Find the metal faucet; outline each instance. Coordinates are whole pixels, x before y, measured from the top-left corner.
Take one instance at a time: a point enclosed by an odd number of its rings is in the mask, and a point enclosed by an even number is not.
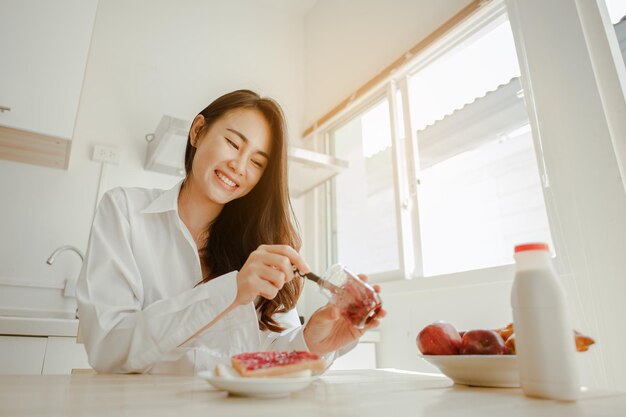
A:
[[[68,250],[74,251],[76,253],[80,256],[81,260],[81,262],[84,261],[84,255],[80,250],[73,246],[69,245],[65,245],[58,248],[53,252],[47,260],[47,264],[52,265],[54,262],[57,255],[62,252]]]
[[[84,254],[80,250],[73,246],[69,245],[65,245],[58,248],[50,255],[46,262],[49,266],[53,264],[57,255],[67,250],[70,250],[74,252],[81,258],[81,262],[84,262]],[[66,279],[64,289],[64,296],[70,298],[76,298],[76,285],[79,278],[70,278]],[[75,316],[78,320],[78,310],[76,310]]]

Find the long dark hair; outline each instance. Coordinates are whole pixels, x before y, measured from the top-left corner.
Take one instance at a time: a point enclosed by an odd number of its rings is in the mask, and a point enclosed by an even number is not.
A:
[[[259,111],[265,118],[270,128],[272,145],[272,152],[265,170],[256,186],[246,195],[225,204],[219,215],[208,227],[206,244],[200,251],[202,255],[202,261],[209,272],[209,276],[203,278],[202,283],[234,270],[240,270],[250,254],[262,244],[287,244],[299,251],[301,242],[296,221],[288,192],[287,165],[287,135],[284,115],[278,103],[269,98],[263,98],[253,91],[247,90],[238,90],[219,97],[199,113],[205,118],[205,123],[197,135],[205,134],[216,121],[230,111],[238,109],[249,109]],[[281,331],[285,330],[271,317],[276,313],[284,313],[294,308],[302,290],[303,284],[301,278],[295,278],[283,286],[274,299],[270,300],[260,297],[255,306],[260,315],[259,324],[261,330]],[[191,144],[191,139],[189,135],[185,153],[185,164],[186,176],[182,187],[188,183],[192,170],[192,165],[196,150]]]

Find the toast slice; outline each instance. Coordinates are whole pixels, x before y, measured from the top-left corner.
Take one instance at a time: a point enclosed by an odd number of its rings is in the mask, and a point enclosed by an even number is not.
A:
[[[232,367],[243,377],[283,377],[305,375],[301,371],[320,372],[324,371],[326,367],[324,362],[320,359],[318,355],[304,351],[274,352],[254,352],[244,353],[236,355],[231,358]]]

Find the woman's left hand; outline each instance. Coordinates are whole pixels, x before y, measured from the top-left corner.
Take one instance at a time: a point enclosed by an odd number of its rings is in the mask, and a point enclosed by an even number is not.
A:
[[[311,352],[320,355],[335,351],[344,346],[356,340],[368,330],[377,327],[380,319],[386,315],[386,311],[382,309],[372,318],[368,321],[363,329],[358,329],[347,320],[341,316],[338,308],[328,303],[327,305],[317,310],[311,317],[305,327],[303,333],[306,344]],[[359,274],[360,279],[367,282],[367,275]],[[377,285],[372,286],[378,294],[381,288]]]

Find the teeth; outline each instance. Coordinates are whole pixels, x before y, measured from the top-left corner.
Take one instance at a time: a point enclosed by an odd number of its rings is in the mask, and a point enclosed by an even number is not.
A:
[[[219,172],[217,172],[218,177],[225,183],[230,186],[233,187],[237,186],[236,185],[236,183],[235,183],[225,176],[223,175]]]

